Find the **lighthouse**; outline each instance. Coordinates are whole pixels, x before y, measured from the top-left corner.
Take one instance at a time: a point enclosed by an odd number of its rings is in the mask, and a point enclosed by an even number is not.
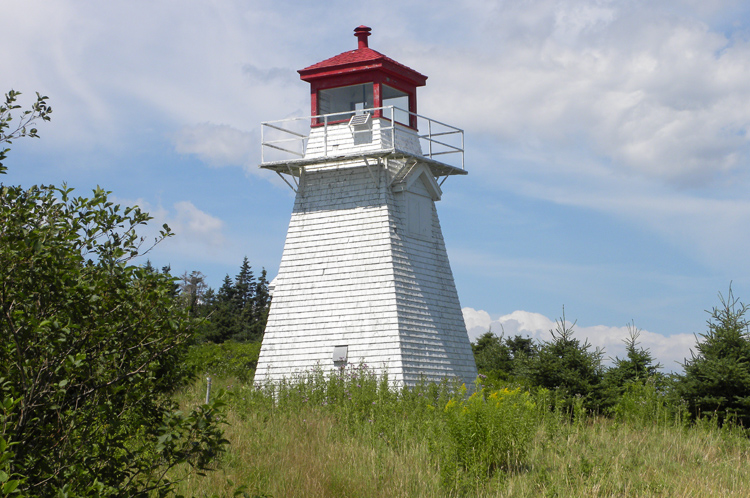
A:
[[[278,275],[274,281],[273,296],[255,377],[255,384],[273,383],[318,369],[328,372],[350,365],[364,365],[399,385],[411,386],[421,381],[439,381],[447,377],[471,385],[477,373],[436,209],[446,179],[464,174],[463,130],[419,114],[416,89],[425,85],[428,77],[368,47],[371,28],[361,25],[354,30],[358,47],[298,71],[302,80],[310,84],[311,116],[262,123],[262,168],[277,173],[296,193]]]

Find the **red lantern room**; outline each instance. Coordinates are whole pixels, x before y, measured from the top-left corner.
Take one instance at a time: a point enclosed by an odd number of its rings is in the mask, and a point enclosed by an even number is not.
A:
[[[427,77],[408,67],[395,61],[372,49],[368,45],[371,28],[364,26],[359,26],[353,31],[358,40],[358,49],[343,53],[298,71],[302,80],[311,83],[311,110],[313,116],[328,115],[328,124],[348,120],[355,110],[374,109],[372,117],[391,118],[398,123],[416,129],[417,125],[416,115],[417,109],[416,88],[425,85]],[[323,124],[323,120],[313,121],[312,126],[319,126]],[[383,112],[383,107],[394,106],[393,111]],[[337,120],[339,112],[343,114]]]

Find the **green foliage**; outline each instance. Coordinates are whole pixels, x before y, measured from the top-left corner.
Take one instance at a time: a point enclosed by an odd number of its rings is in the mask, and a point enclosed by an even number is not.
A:
[[[228,341],[252,342],[261,341],[265,329],[270,303],[266,270],[262,270],[260,277],[256,281],[246,256],[234,281],[227,274],[218,292],[206,287],[203,275],[196,271],[182,276],[181,297],[193,316],[202,317],[206,319],[201,325],[197,337],[198,341],[206,341],[217,343]]]
[[[513,357],[510,349],[503,341],[503,337],[496,335],[490,330],[478,338],[475,343],[472,343],[472,349],[478,371],[485,375],[491,376],[496,379],[506,379],[511,375],[513,368]]]
[[[234,377],[244,382],[252,379],[257,363],[260,352],[261,343],[244,343],[226,342],[221,344],[204,343],[190,348],[186,362],[188,367],[199,373],[212,376],[227,377]]]
[[[15,454],[11,449],[6,439],[0,436],[0,497],[19,496],[20,492],[19,486],[23,485],[26,479],[22,476],[13,472],[13,463]],[[4,401],[4,405],[9,405],[14,404],[7,397]],[[4,406],[3,414],[7,413]]]
[[[485,386],[502,386],[508,382],[515,380],[518,375],[522,373],[525,364],[536,355],[537,349],[531,338],[525,338],[519,335],[506,338],[502,335],[497,336],[490,330],[478,338],[476,342],[471,345],[480,378]]]
[[[441,473],[444,484],[454,488],[471,487],[471,483],[486,481],[497,471],[502,470],[506,471],[523,463],[527,453],[531,440],[537,429],[536,407],[529,392],[522,392],[520,388],[512,389],[505,388],[498,391],[483,390],[475,392],[467,399],[463,396],[449,400],[443,409],[447,430],[443,448],[444,455],[441,467]]]
[[[529,445],[537,426],[536,408],[529,393],[518,389],[480,390],[467,399],[465,386],[455,386],[448,382],[417,385],[413,388],[395,389],[385,376],[378,378],[364,364],[341,369],[329,375],[317,370],[300,375],[276,385],[269,385],[261,388],[241,387],[234,397],[242,399],[247,411],[262,411],[272,407],[282,413],[296,413],[309,409],[330,414],[352,434],[378,445],[383,444],[397,451],[407,451],[411,444],[425,444],[431,447],[443,475],[443,485],[448,489],[461,489],[469,482],[486,482],[500,471],[507,471],[523,463]]]
[[[48,97],[37,94],[37,99],[30,109],[22,111],[18,119],[18,123],[15,128],[10,127],[13,117],[12,112],[22,108],[17,102],[18,97],[21,93],[11,89],[5,96],[5,102],[0,105],[0,144],[11,144],[13,140],[23,137],[29,137],[38,138],[37,129],[32,126],[37,119],[49,122],[52,109],[47,102]],[[3,164],[3,160],[7,158],[7,153],[10,149],[4,146],[0,148],[0,174],[4,174],[7,169]]]
[[[174,299],[171,277],[131,263],[132,259],[145,252],[136,230],[151,218],[137,207],[122,208],[108,200],[108,193],[98,187],[90,198],[74,196],[72,188],[48,186],[21,187],[0,185],[0,355],[0,468],[1,492],[30,496],[161,496],[169,493],[173,484],[164,478],[165,471],[183,461],[203,470],[226,443],[218,432],[217,404],[201,408],[183,417],[172,400],[173,391],[191,378],[183,362],[192,336],[192,322]],[[33,116],[47,117],[48,109],[40,104],[23,121],[26,125]],[[35,135],[35,131],[21,128],[18,136]],[[156,242],[170,235],[166,224]]]
[[[584,399],[584,406],[590,410],[599,409],[603,398],[601,382],[603,371],[601,363],[602,351],[598,350],[591,351],[591,346],[586,340],[582,343],[573,337],[575,322],[568,327],[563,310],[563,316],[556,322],[557,326],[555,330],[551,330],[552,339],[541,344],[538,349],[538,354],[531,358],[525,365],[524,377],[531,386],[560,391],[568,398],[567,405],[572,408],[572,400],[577,397]]]
[[[669,426],[685,420],[684,405],[670,397],[661,386],[658,378],[651,378],[647,379],[640,379],[627,383],[624,390],[611,410],[615,420],[637,426],[656,425]]]
[[[647,382],[663,388],[665,384],[665,376],[658,371],[662,366],[655,362],[649,350],[638,347],[638,339],[641,332],[631,322],[628,326],[629,336],[624,340],[627,355],[625,359],[615,358],[614,365],[605,372],[602,381],[603,386],[609,399],[609,404],[617,403],[619,399],[630,387],[634,383],[639,383]]]
[[[721,306],[714,307],[707,322],[708,330],[705,334],[700,334],[702,340],[698,340],[696,347],[697,353],[691,351],[691,358],[684,363],[685,373],[678,385],[679,392],[686,401],[693,416],[709,415],[713,414],[718,420],[735,419],[745,427],[750,427],[750,332],[749,328],[750,322],[745,316],[749,308],[734,297],[731,286],[727,298],[719,294]]]

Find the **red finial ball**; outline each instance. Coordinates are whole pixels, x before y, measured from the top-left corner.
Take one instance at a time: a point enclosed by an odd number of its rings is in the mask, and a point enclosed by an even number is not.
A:
[[[367,39],[370,35],[371,28],[363,25],[362,25],[354,29],[354,33],[358,40],[358,49],[367,48],[368,46],[368,41]]]

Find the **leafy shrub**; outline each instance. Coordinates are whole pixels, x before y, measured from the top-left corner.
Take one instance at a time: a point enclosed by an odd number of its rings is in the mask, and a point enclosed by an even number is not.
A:
[[[172,278],[131,263],[142,251],[137,229],[152,219],[138,208],[124,208],[109,201],[107,192],[98,187],[90,198],[74,196],[70,187],[39,186],[25,187],[0,185],[0,376],[0,494],[19,496],[162,496],[170,493],[174,485],[164,476],[169,469],[183,462],[202,470],[226,443],[221,436],[218,405],[204,406],[183,417],[172,398],[176,389],[191,379],[183,363],[194,323],[174,302]],[[48,110],[41,95],[31,113],[23,114],[21,128],[6,136],[16,93],[10,92],[0,110],[0,144],[27,134],[25,127],[34,116],[44,118]],[[170,234],[166,224],[159,240]],[[9,150],[2,148],[0,158]]]

